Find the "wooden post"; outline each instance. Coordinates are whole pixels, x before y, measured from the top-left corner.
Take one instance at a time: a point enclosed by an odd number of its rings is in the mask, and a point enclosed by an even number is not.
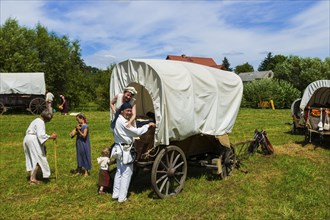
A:
[[[272,99],[269,101],[273,110],[275,110],[275,108],[273,100]]]
[[[54,154],[55,166],[55,181],[57,182],[58,175],[57,162],[56,147],[57,144],[56,141],[57,143],[56,139],[53,139],[54,150]]]

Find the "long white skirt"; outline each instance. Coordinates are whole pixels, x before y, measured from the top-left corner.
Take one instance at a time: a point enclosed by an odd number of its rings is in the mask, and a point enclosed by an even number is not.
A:
[[[50,174],[50,169],[46,156],[45,151],[45,147],[39,143],[37,138],[36,135],[26,135],[23,142],[23,146],[26,160],[26,170],[29,171],[33,171],[38,163],[42,171],[43,177],[44,178],[49,178]]]

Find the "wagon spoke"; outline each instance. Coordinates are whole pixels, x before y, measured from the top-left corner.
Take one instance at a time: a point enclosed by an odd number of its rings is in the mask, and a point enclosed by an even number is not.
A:
[[[156,183],[158,184],[158,183],[168,177],[167,176],[166,174],[157,179]]]
[[[168,172],[165,170],[160,170],[156,172],[158,173],[156,174],[166,174]]]
[[[180,154],[178,154],[173,162],[173,164],[176,164],[179,158],[180,158]]]
[[[166,152],[165,156],[167,168],[168,168],[170,164],[168,152],[167,154]]]
[[[169,193],[170,186],[170,182],[168,180],[166,183],[166,190],[165,194],[168,195]]]
[[[160,192],[162,192],[165,185],[168,181],[168,178],[165,178],[162,183],[160,187],[159,188]]]
[[[160,161],[160,164],[167,170],[168,170],[168,166],[166,164],[165,165],[163,161]]]
[[[174,179],[179,185],[180,183],[180,182],[175,176]]]
[[[174,162],[173,163],[175,151],[172,151],[170,161],[171,166],[172,164],[176,164]]]
[[[174,169],[178,169],[180,166],[184,165],[184,164],[183,160],[182,162],[178,164],[178,165],[174,167]]]

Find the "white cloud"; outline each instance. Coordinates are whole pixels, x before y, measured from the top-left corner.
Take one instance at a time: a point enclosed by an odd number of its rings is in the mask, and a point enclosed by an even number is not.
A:
[[[265,51],[283,55],[316,56],[322,58],[329,56],[329,9],[330,5],[329,1],[318,1],[314,4],[303,1],[276,2],[272,1],[134,1],[82,1],[73,3],[69,1],[27,1],[23,4],[19,1],[1,1],[1,20],[10,17],[16,17],[21,24],[33,27],[39,21],[50,30],[62,35],[66,34],[72,39],[78,39],[81,45],[83,58],[87,65],[104,68],[115,62],[131,58],[154,58],[165,59],[167,54],[212,57],[220,64],[225,55],[232,67],[248,62],[256,68],[266,56]],[[308,10],[298,9],[308,3]]]

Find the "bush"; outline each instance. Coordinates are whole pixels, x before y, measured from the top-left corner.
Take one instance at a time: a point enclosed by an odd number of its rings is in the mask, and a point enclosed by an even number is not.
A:
[[[243,97],[241,105],[243,107],[250,107],[255,108],[260,101],[268,101],[272,99],[275,105],[275,108],[279,109],[283,109],[290,108],[293,101],[301,96],[299,89],[294,88],[292,84],[286,81],[271,79],[273,80],[267,79],[263,79],[261,80],[255,81],[245,84],[244,83],[244,88]]]

